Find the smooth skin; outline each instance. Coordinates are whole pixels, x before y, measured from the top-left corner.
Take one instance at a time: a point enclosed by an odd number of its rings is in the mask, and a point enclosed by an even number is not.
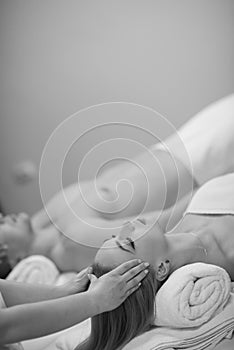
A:
[[[89,217],[87,221],[83,221],[78,218],[71,218],[71,222],[64,227],[64,234],[59,231],[53,224],[37,232],[31,225],[30,217],[25,212],[18,215],[3,217],[0,220],[0,241],[6,252],[8,246],[7,254],[12,267],[20,260],[26,256],[38,254],[46,256],[53,261],[61,272],[72,271],[79,271],[92,264],[97,252],[102,245],[104,240],[112,237],[112,235],[117,235],[125,221],[134,219],[132,217],[123,219],[108,220],[104,218],[94,218]],[[167,209],[162,212],[151,212],[144,215],[146,217],[153,220],[158,217],[158,222],[165,232],[168,227],[173,227],[180,219],[189,199],[190,195],[187,195],[174,207]]]
[[[109,169],[99,176],[97,180],[97,186],[99,193],[97,194],[91,181],[80,183],[81,191],[79,191],[77,184],[73,184],[54,196],[44,208],[30,219],[25,213],[18,216],[7,216],[7,218],[0,218],[0,243],[8,245],[8,254],[12,267],[24,257],[35,254],[41,254],[53,260],[60,271],[79,271],[91,264],[104,239],[110,238],[116,226],[116,219],[121,225],[125,217],[138,215],[142,208],[142,202],[149,201],[145,211],[164,210],[162,217],[163,226],[167,225],[169,218],[173,223],[178,221],[179,215],[172,210],[173,208],[166,209],[178,199],[182,199],[182,205],[184,209],[190,198],[192,179],[191,175],[181,163],[172,159],[169,153],[154,149],[154,154],[158,161],[149,156],[148,151],[135,157],[134,161],[142,167],[147,175],[150,191],[147,192],[145,180],[139,168],[128,162]],[[134,189],[134,195],[130,204],[122,210],[129,197],[129,184],[125,181],[118,187],[119,194],[116,191],[116,184],[123,178],[131,183]],[[184,188],[178,188],[178,175]],[[120,198],[115,202],[117,194]],[[179,213],[183,212],[180,208]]]
[[[232,280],[234,280],[234,238],[233,234],[234,224],[234,215],[196,215],[187,213],[175,228],[168,233],[164,233],[158,222],[154,222],[145,217],[126,222],[124,226],[120,229],[117,235],[105,241],[95,257],[95,262],[104,266],[115,266],[132,258],[139,258],[143,260],[147,260],[154,268],[156,272],[156,277],[158,281],[162,281],[168,277],[172,272],[185,265],[197,262],[202,262],[219,266],[225,269],[229,274]]]
[[[138,167],[134,166],[129,161],[107,170],[97,178],[97,185],[98,193],[95,192],[93,182],[89,181],[80,183],[80,190],[77,184],[73,184],[56,194],[42,210],[34,215],[31,219],[34,234],[34,240],[29,254],[42,254],[52,259],[61,271],[70,271],[78,268],[78,271],[91,264],[103,241],[115,234],[115,227],[122,225],[126,217],[139,215],[146,199],[148,203],[143,214],[158,210],[164,212],[159,220],[162,227],[172,227],[179,220],[191,197],[191,189],[196,187],[191,175],[185,167],[178,161],[174,162],[169,153],[154,149],[154,154],[158,161],[148,156],[148,151],[135,157],[134,161],[142,167],[147,175],[149,187],[148,193],[145,179]],[[135,190],[130,205],[125,206],[129,198],[129,185],[128,180]],[[172,205],[179,199],[175,212]],[[178,176],[183,187],[178,187]],[[120,182],[121,178],[127,180]],[[118,189],[115,187],[119,183]]]
[[[57,287],[53,287],[37,285],[38,286],[8,281],[0,280],[0,290],[6,303],[7,308],[0,310],[0,344],[7,344],[35,338],[47,335],[70,327],[100,313],[106,312],[116,308],[130,295],[139,288],[141,280],[147,275],[147,263],[140,263],[138,258],[119,265],[116,269],[99,278],[91,278],[92,281],[88,290],[79,293],[79,282],[77,286],[76,294],[74,294],[74,284],[71,289],[68,285]],[[84,275],[80,286],[82,291],[84,287],[85,276],[87,281],[88,275]]]
[[[32,218],[32,223],[34,228],[39,230],[47,228],[53,223],[57,224],[63,230],[70,224],[71,220],[74,216],[71,209],[83,220],[91,218],[96,219],[100,218],[111,219],[120,219],[130,216],[134,216],[142,212],[142,203],[148,202],[145,212],[160,210],[164,210],[170,207],[176,202],[195,189],[197,185],[190,173],[180,161],[173,159],[169,153],[159,150],[151,150],[157,160],[156,162],[151,153],[147,152],[140,154],[134,158],[134,162],[140,165],[144,170],[145,174],[136,166],[129,162],[124,162],[108,169],[96,179],[96,187],[98,192],[95,191],[94,181],[81,182],[79,186],[76,183],[71,185],[59,192],[47,203],[45,208],[36,213]],[[125,206],[131,194],[129,191],[129,184],[130,182],[134,191],[130,204]],[[178,178],[180,182],[184,186],[179,186]],[[147,183],[145,177],[145,176],[147,176]]]

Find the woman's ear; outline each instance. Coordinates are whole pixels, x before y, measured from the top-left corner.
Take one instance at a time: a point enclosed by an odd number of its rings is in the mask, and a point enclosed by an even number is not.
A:
[[[170,261],[168,260],[164,261],[161,261],[157,267],[156,272],[156,278],[158,281],[162,281],[166,279],[168,277],[170,270]]]

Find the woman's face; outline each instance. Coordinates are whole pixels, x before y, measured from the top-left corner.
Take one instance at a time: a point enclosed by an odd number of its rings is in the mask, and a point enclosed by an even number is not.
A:
[[[14,261],[27,255],[27,253],[33,238],[33,233],[29,216],[26,214],[22,213],[18,215],[4,216],[6,217],[0,216],[0,241],[8,246],[8,256],[10,260]]]
[[[138,258],[144,261],[148,261],[153,267],[157,267],[157,258],[163,256],[167,246],[166,240],[164,234],[157,223],[151,224],[147,223],[145,219],[137,219],[130,222],[126,222],[120,230],[118,235],[104,242],[102,246],[97,253],[94,261],[104,266],[117,266],[126,261],[133,259]]]

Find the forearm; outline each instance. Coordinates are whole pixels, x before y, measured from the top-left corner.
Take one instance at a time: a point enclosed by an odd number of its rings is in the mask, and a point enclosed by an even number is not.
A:
[[[54,220],[56,221],[56,218],[58,218],[62,215],[63,215],[66,210],[69,201],[70,204],[76,197],[77,195],[77,184],[75,183],[65,188],[61,191],[55,194],[49,201],[46,205],[46,207],[42,208],[40,211],[36,213],[31,217],[31,221],[32,225],[35,230],[40,230],[48,228],[52,225]]]
[[[39,285],[28,284],[17,282],[2,280],[0,278],[0,291],[2,294],[6,304],[8,308],[9,307],[21,304],[32,303],[38,302],[46,300],[54,299],[66,296],[66,291],[62,287],[45,285],[37,284]]]
[[[0,344],[5,344],[17,342],[24,340],[31,339],[47,335],[52,333],[57,332],[81,322],[87,318],[92,317],[98,313],[98,309],[94,301],[90,292],[86,292],[71,296],[60,299],[16,306],[7,309],[1,310],[0,327]]]
[[[106,171],[99,179],[99,188],[106,187],[109,192],[110,200],[113,200],[113,205],[109,204],[110,208],[117,212],[114,216],[110,211],[102,215],[109,219],[129,216],[139,214],[144,207],[144,212],[148,212],[167,208],[173,205],[177,199],[181,198],[188,193],[191,189],[193,181],[192,177],[182,163],[172,158],[169,153],[155,150],[154,153],[156,159],[148,152],[139,155],[133,160],[140,166],[135,166],[130,162],[121,164]],[[117,188],[118,194],[116,191],[116,185],[120,182]],[[128,180],[126,181],[118,182],[121,180]],[[132,185],[132,191],[130,184]]]

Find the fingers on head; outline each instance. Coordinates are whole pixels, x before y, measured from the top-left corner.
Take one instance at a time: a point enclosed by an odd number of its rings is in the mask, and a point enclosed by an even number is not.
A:
[[[140,280],[139,281],[146,275],[148,270],[145,269],[150,265],[146,263],[141,263],[141,264],[135,267],[130,270],[124,275],[124,279],[127,281],[131,280],[132,279],[136,276],[139,276]]]
[[[89,280],[92,282],[98,279],[97,278],[96,276],[92,274],[88,274]]]
[[[133,278],[126,282],[125,281],[126,291],[127,293],[131,293],[129,295],[134,291],[138,289],[141,285],[142,281],[147,275],[148,272],[145,270]]]
[[[141,285],[141,283],[138,283],[138,284],[131,288],[127,290],[126,295],[125,293],[125,298],[123,299],[125,299],[131,295],[133,293],[138,290]]]
[[[131,260],[123,263],[114,270],[112,271],[116,271],[114,272],[122,275],[129,271],[131,269],[140,264],[142,262],[138,259],[133,259],[135,260]]]

